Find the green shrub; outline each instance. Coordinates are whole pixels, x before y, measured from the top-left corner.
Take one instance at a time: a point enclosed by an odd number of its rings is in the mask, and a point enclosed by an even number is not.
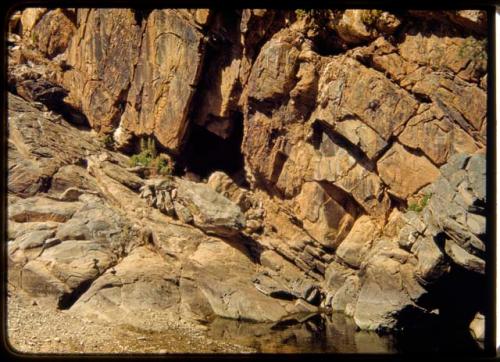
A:
[[[162,154],[158,155],[156,148],[155,140],[152,138],[146,138],[148,139],[141,138],[140,143],[140,152],[137,154],[131,156],[129,162],[131,166],[141,166],[146,167],[152,169],[154,173],[164,176],[171,175],[173,171],[173,167],[172,162],[166,155]]]
[[[156,172],[160,175],[164,176],[171,175],[173,171],[173,168],[169,160],[163,157],[159,156],[153,161],[156,165]]]
[[[295,12],[296,16],[299,18],[305,17],[307,13],[306,12],[304,9],[296,9]]]
[[[487,44],[487,39],[483,39],[479,40],[473,37],[474,36],[469,36],[463,43],[459,49],[459,56],[463,58],[470,58],[476,61],[485,60],[487,56],[486,50]]]
[[[102,141],[103,141],[105,148],[109,149],[113,149],[114,147],[114,140],[112,135],[110,134],[108,134],[104,136]]]
[[[31,34],[31,42],[34,44],[38,42],[38,34],[34,31],[32,31]]]
[[[131,166],[140,166],[149,167],[156,156],[157,152],[156,151],[156,147],[155,142],[153,138],[141,138],[140,143],[140,151],[137,155],[132,155],[129,162]]]
[[[362,13],[361,18],[364,24],[370,26],[374,25],[376,21],[382,14],[382,10],[378,10],[372,9],[374,10],[367,10]]]
[[[432,195],[430,192],[429,194],[425,194],[419,201],[420,202],[410,203],[408,206],[408,211],[421,212],[427,205]]]
[[[297,17],[298,18],[302,18],[308,16],[313,16],[315,13],[314,9],[297,9],[296,8],[295,13]]]
[[[149,167],[153,159],[149,153],[147,152],[141,152],[141,153],[134,155],[131,156],[130,161],[129,161],[131,166],[140,166]]]

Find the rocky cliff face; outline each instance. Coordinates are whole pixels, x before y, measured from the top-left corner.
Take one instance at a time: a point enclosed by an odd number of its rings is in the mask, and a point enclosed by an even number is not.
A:
[[[376,10],[314,11],[234,10],[28,9],[12,16],[9,53],[9,230],[9,278],[27,292],[55,296],[59,307],[133,324],[137,311],[151,309],[201,321],[217,316],[257,321],[279,321],[305,312],[340,311],[352,317],[360,329],[391,330],[438,318],[468,326],[476,313],[484,313],[486,218],[486,16],[480,11],[417,12],[390,13]],[[171,163],[170,176],[149,178],[147,166],[130,167],[129,156],[139,151],[140,140],[149,137]]]

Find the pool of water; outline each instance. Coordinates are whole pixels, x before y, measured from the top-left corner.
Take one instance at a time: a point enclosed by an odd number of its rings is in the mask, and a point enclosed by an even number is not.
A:
[[[328,315],[317,315],[304,316],[298,320],[276,323],[253,323],[217,318],[208,327],[208,336],[212,338],[242,345],[253,348],[263,353],[368,353],[366,354],[432,352],[451,354],[482,354],[482,349],[473,339],[467,331],[460,332],[451,328],[441,327],[436,327],[431,330],[408,333],[403,332],[398,335],[380,335],[374,332],[359,331],[351,318],[339,313]]]

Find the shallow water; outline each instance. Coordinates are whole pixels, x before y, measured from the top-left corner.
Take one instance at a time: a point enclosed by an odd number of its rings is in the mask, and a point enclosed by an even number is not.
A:
[[[399,335],[379,335],[374,332],[358,331],[352,319],[342,314],[335,313],[331,315],[313,315],[304,318],[302,322],[294,321],[275,323],[253,323],[217,318],[208,327],[208,336],[212,338],[238,344],[256,349],[260,353],[359,353],[376,354],[380,353],[435,352],[442,353],[479,354],[483,351],[468,333],[461,333],[448,329],[439,327],[417,333],[403,333]]]

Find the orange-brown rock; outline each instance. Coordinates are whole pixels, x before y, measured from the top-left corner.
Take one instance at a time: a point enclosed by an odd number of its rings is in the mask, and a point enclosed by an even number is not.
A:
[[[295,199],[297,206],[297,215],[303,222],[303,227],[308,233],[322,244],[331,248],[335,248],[346,236],[353,224],[353,218],[338,202],[331,198],[323,188],[317,182],[308,182],[303,185],[301,192]]]
[[[75,26],[69,17],[67,12],[60,9],[56,9],[48,12],[39,19],[31,30],[31,37],[34,46],[38,49],[50,59],[64,52],[68,46],[72,38],[75,31]]]
[[[479,147],[475,140],[457,124],[453,122],[437,107],[432,106],[430,107],[421,107],[425,110],[411,119],[407,124],[404,130],[398,137],[399,141],[406,146],[422,151],[435,165],[442,165],[453,155],[459,153],[473,153],[477,151]]]
[[[150,14],[141,40],[137,38],[137,44],[140,44],[137,62],[126,101],[126,106],[123,114],[120,119],[120,128],[137,135],[154,135],[161,145],[177,153],[184,139],[187,128],[187,118],[190,107],[190,103],[200,74],[202,61],[202,34],[190,23],[173,10],[155,10]]]
[[[439,175],[439,170],[424,156],[418,156],[408,151],[396,142],[384,155],[377,163],[378,171],[382,180],[387,184],[391,193],[402,199],[405,199],[413,194],[423,187],[436,180]]]
[[[83,9],[78,11],[77,22],[77,29],[67,51],[67,63],[71,69],[64,73],[63,84],[70,92],[66,100],[85,114],[93,128],[101,132],[109,133],[117,127],[126,101],[125,97],[133,77],[134,71],[134,66],[137,62],[138,51],[141,35],[139,26],[135,22],[133,11],[126,9]]]
[[[338,57],[331,60],[326,66],[320,78],[319,85],[320,92],[318,98],[319,109],[315,110],[320,114],[317,118],[321,117],[330,122],[334,122],[349,116],[354,116],[376,131],[385,141],[415,113],[418,103],[412,96],[389,80],[381,73],[366,67],[349,57]]]

